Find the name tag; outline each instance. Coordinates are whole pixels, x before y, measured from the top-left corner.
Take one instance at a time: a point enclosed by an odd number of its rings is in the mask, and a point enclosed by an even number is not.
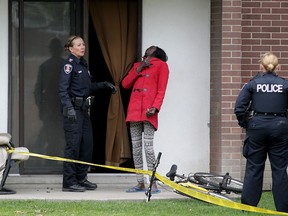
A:
[[[264,92],[279,93],[283,93],[283,85],[281,84],[257,84],[257,92]]]

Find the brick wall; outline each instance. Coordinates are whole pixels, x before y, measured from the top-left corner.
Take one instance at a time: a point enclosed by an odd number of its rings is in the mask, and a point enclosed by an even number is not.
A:
[[[279,57],[280,67],[279,75],[288,78],[288,1],[273,0],[267,1],[263,0],[259,1],[253,0],[211,0],[211,121],[211,172],[223,172],[229,171],[231,175],[237,178],[243,178],[245,160],[242,157],[241,153],[242,149],[242,141],[246,132],[239,128],[233,112],[235,101],[242,86],[246,82],[259,71],[259,59],[262,54],[268,51],[272,51]],[[270,180],[269,168],[266,174]],[[223,22],[219,22],[219,16]],[[221,40],[218,39],[221,35]]]
[[[239,127],[237,127],[233,113],[233,108],[235,100],[235,96],[238,92],[241,86],[241,1],[230,1],[212,0],[211,3],[211,110],[210,129],[211,151],[211,164],[210,168],[212,172],[222,173],[229,172],[234,178],[241,178],[241,155],[240,151],[242,131]],[[214,19],[219,20],[220,18],[221,22],[215,22]],[[217,39],[221,36],[221,40]]]
[[[210,138],[211,142],[210,153],[210,169],[212,172],[221,173],[222,156],[221,145],[221,94],[222,96],[221,86],[222,52],[221,53],[222,47],[221,48],[222,40],[222,0],[211,0],[211,37],[210,41],[211,47],[211,60],[210,65],[211,77],[210,88],[211,94],[210,105]]]

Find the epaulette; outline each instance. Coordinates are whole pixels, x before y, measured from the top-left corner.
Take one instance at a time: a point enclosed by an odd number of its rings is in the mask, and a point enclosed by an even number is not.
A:
[[[68,59],[69,62],[73,62],[74,60],[71,58]]]

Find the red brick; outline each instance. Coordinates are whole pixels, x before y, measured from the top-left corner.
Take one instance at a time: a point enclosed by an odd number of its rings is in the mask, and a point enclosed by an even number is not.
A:
[[[231,18],[234,19],[242,19],[242,14],[240,13],[233,13],[232,15],[231,13]]]
[[[252,22],[252,26],[271,26],[272,22],[273,21],[261,20],[253,20]]]
[[[252,33],[252,38],[270,38],[271,37],[270,33]]]
[[[223,26],[222,29],[222,31],[227,32],[231,32],[232,28],[231,26]]]
[[[243,8],[248,7],[246,8],[260,7],[260,2],[255,1],[251,2],[248,2],[242,1],[242,6]]]
[[[286,0],[285,2],[281,2],[281,7],[280,5],[281,8],[288,7],[288,2]]]
[[[248,20],[260,20],[261,19],[261,15],[247,14],[243,14],[242,19],[243,17],[243,20],[247,19]]]
[[[242,44],[245,45],[256,45],[259,44],[257,45],[261,44],[261,40],[257,39],[244,39],[243,41],[242,39]]]
[[[288,48],[288,46],[273,46],[272,49],[272,51],[282,51],[287,52]]]
[[[272,26],[287,26],[287,20],[283,21],[272,21]]]
[[[272,33],[272,38],[288,38],[288,33]]]
[[[250,32],[248,33],[241,33],[241,38],[244,39],[248,39],[252,38],[252,33]]]
[[[266,2],[268,1],[263,1],[262,3],[262,7],[269,8],[279,8],[280,6],[280,2],[274,2],[270,1]]]
[[[241,25],[241,21],[240,20],[236,20],[226,19],[228,20],[223,20],[222,22],[223,26],[228,25],[239,25],[240,26]]]
[[[281,45],[288,45],[288,37],[287,40],[281,40]]]
[[[242,57],[257,57],[257,59],[260,55],[260,53],[258,52],[242,52]]]
[[[237,63],[239,64],[233,64],[232,67],[232,71],[241,71],[241,62]],[[241,53],[233,53],[232,56],[235,57],[240,58]]]
[[[268,52],[270,50],[270,46],[266,46],[263,45],[259,46],[252,46],[252,51],[261,51]]]
[[[273,15],[271,14],[267,15],[263,14],[262,17],[263,22],[265,20],[273,21],[276,20],[281,20],[281,15]]]
[[[246,27],[242,27],[242,32],[246,32],[244,33],[249,32],[260,32],[261,31],[261,27],[257,26],[252,26],[254,27],[248,26]]]
[[[281,20],[288,20],[288,14],[281,14],[280,17],[281,15]]]
[[[270,12],[270,8],[252,8],[252,12],[253,14],[257,14],[258,13],[262,15],[266,13],[267,14],[271,13]]]
[[[245,20],[243,21],[242,19],[241,25],[244,26],[251,26],[252,25],[252,21],[250,20]]]
[[[251,64],[247,65],[242,64],[242,70],[250,70],[248,71],[254,70],[258,70],[259,69],[259,65],[255,65]]]
[[[264,45],[280,45],[280,40],[268,39],[269,40],[263,39],[265,40],[261,40],[261,44]]]
[[[222,19],[231,19],[232,18],[232,14],[228,13],[226,13],[222,15]]]
[[[250,14],[252,10],[252,8],[242,8],[241,13],[244,14]]]
[[[223,50],[229,50],[230,51],[234,50],[238,50],[240,49],[238,48],[242,46],[231,44],[233,45],[224,45],[222,46]]]
[[[280,27],[262,27],[262,32],[270,32],[268,33],[273,32],[280,32]]]
[[[251,58],[242,58],[241,61],[241,65],[248,64],[250,65],[251,63]]]
[[[236,1],[237,0],[232,1],[232,6],[234,7],[238,7],[242,6],[242,4],[241,0]]]
[[[272,13],[275,14],[273,13],[278,14],[287,14],[288,12],[288,8],[272,8]]]

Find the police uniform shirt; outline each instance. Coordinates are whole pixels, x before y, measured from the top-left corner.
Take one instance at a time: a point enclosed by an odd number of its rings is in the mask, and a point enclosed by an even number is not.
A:
[[[71,54],[65,61],[61,69],[60,77],[59,82],[59,93],[61,101],[62,104],[64,108],[68,108],[73,106],[71,102],[71,98],[76,97],[81,97],[86,98],[90,95],[91,91],[91,79],[90,72],[89,72],[86,60],[83,58],[78,59],[77,57]]]
[[[275,114],[286,113],[287,107],[287,94],[288,86],[287,81],[283,78],[279,77],[273,72],[271,73],[265,73],[261,76],[257,76],[249,82],[243,86],[236,101],[235,107],[234,111],[238,120],[240,127],[245,120],[245,114],[249,105],[251,100],[251,109],[255,112],[262,113]]]

